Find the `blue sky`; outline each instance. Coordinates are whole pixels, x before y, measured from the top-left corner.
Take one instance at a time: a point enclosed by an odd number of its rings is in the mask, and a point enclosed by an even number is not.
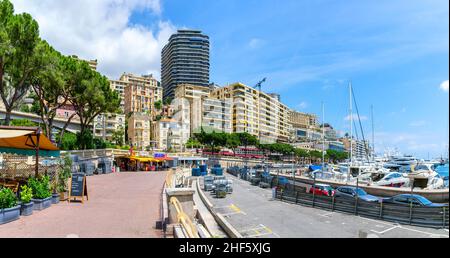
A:
[[[389,147],[397,147],[404,153],[417,155],[426,158],[445,154],[448,143],[449,105],[448,91],[440,90],[440,85],[449,78],[449,1],[351,1],[247,0],[243,1],[223,0],[208,1],[200,0],[168,0],[162,2],[161,18],[168,20],[178,28],[191,28],[200,29],[211,37],[211,80],[221,85],[237,81],[252,85],[265,77],[269,78],[262,90],[280,93],[284,103],[296,110],[321,114],[321,101],[325,102],[325,120],[341,131],[348,131],[348,122],[344,119],[348,114],[348,81],[352,80],[367,138],[371,136],[370,105],[374,106],[376,144],[379,151]],[[145,12],[134,14],[130,22],[151,25],[156,15],[147,16]]]
[[[46,0],[34,1],[13,0],[17,12],[29,12],[39,21],[41,36],[64,54],[75,54],[85,59],[99,59],[98,71],[116,80],[123,72],[160,74],[160,52],[170,35],[180,28],[198,28],[211,37],[211,81],[221,85],[237,82],[253,85],[266,76],[268,80],[263,86],[263,91],[280,93],[283,102],[293,109],[321,115],[321,102],[325,102],[325,120],[340,131],[349,131],[349,121],[344,120],[348,113],[348,81],[352,80],[367,138],[371,135],[370,106],[374,105],[376,146],[378,151],[396,147],[404,153],[416,155],[425,158],[439,156],[448,151],[449,111],[448,81],[449,77],[449,0],[348,0],[342,1],[320,0],[97,0]]]

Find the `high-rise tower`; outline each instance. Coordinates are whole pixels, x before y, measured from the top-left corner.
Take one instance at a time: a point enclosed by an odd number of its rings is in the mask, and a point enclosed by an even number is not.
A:
[[[210,66],[209,59],[209,50],[210,48],[209,37],[205,35],[200,31],[196,30],[178,30],[178,32],[170,37],[169,42],[162,50],[161,61],[161,83],[164,91],[164,98],[174,98],[175,88],[180,84],[192,84],[192,85],[208,87],[209,85],[209,70]]]

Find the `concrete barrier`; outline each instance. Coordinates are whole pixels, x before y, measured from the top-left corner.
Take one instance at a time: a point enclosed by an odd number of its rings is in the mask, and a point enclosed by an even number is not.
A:
[[[234,238],[243,238],[243,236],[225,219],[222,215],[215,212],[212,204],[207,198],[201,189],[199,180],[197,180],[197,188],[199,195],[201,199],[208,209],[213,216],[217,223],[219,224],[229,237]]]

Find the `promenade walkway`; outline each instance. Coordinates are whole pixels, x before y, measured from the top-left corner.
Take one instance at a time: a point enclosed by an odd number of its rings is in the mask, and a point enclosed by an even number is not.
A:
[[[166,174],[165,172],[135,173],[117,173],[87,177],[89,200],[83,204],[62,202],[42,211],[34,211],[30,217],[22,217],[18,220],[0,226],[0,238],[11,237],[31,237],[35,238],[48,237],[62,238],[67,237],[95,238],[100,237],[112,238],[116,237],[135,238],[153,238],[160,237],[159,230],[153,229],[160,216],[160,203],[161,193]]]

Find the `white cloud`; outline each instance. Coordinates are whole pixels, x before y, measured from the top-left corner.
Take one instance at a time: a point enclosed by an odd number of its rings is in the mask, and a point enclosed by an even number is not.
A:
[[[308,107],[308,103],[304,101],[302,102],[296,106],[298,107],[296,108],[303,109],[304,109]]]
[[[40,26],[41,37],[46,40],[59,51],[66,55],[76,55],[84,59],[98,59],[98,70],[113,79],[117,79],[122,72],[130,72],[138,74],[145,74],[152,73],[159,78],[160,70],[160,51],[170,36],[175,30],[174,26],[168,21],[164,21],[159,18],[162,10],[160,0],[79,0],[75,1],[65,0],[52,0],[26,1],[12,0],[17,13],[28,12],[37,20]],[[156,17],[153,25],[154,29],[130,23],[130,18],[134,11],[153,13]]]
[[[361,121],[365,121],[369,119],[367,118],[369,117],[362,115],[358,118],[358,114],[352,114],[352,117],[349,115],[345,117],[344,118],[345,121],[350,121],[352,119],[354,121],[358,121],[360,119]]]
[[[253,38],[253,40],[252,38],[248,44],[250,48],[255,49],[261,47],[265,42],[264,40],[257,38]]]
[[[409,124],[411,127],[421,127],[426,125],[426,121],[422,120],[418,120],[420,121],[414,121]]]
[[[449,92],[449,80],[447,80],[443,82],[440,84],[440,89],[446,92]]]

